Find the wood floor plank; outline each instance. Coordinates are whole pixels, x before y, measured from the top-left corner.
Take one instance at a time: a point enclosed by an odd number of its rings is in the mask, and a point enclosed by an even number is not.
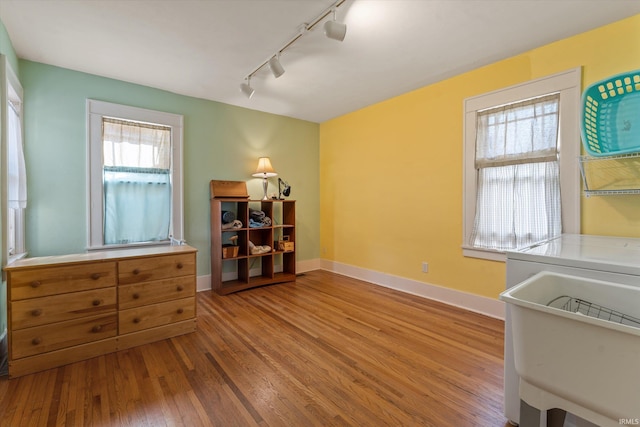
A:
[[[198,330],[194,333],[153,343],[15,379],[0,378],[0,424],[10,426],[221,426],[225,427],[332,426],[358,426],[503,427],[508,425],[502,413],[503,345],[503,322],[450,306],[324,271],[314,271],[299,276],[295,282],[264,287],[224,296],[209,292],[198,293]]]

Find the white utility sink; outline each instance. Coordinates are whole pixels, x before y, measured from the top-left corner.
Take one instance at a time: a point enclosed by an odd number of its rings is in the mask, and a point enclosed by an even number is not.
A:
[[[515,365],[520,381],[520,398],[532,407],[541,410],[560,408],[602,426],[620,426],[623,422],[640,420],[640,287],[619,284],[543,271],[502,293],[499,298],[506,302],[511,314]]]

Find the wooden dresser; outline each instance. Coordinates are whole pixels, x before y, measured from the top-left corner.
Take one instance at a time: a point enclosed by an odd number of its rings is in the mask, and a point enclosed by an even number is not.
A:
[[[96,252],[73,255],[29,258],[15,262],[5,268],[7,273],[9,376],[15,377],[159,340],[195,331],[196,327],[196,249],[189,246],[162,247]]]

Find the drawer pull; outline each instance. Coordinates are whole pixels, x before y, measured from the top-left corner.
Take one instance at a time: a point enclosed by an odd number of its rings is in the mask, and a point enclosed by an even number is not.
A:
[[[101,303],[101,301],[96,299],[97,300],[93,300],[92,303],[93,306],[99,306]]]
[[[91,332],[96,333],[100,332],[102,330],[102,326],[100,325],[95,325],[91,330]]]
[[[132,272],[134,275],[138,275],[140,272],[141,271],[137,268],[132,271]]]
[[[135,299],[139,299],[140,297],[141,296],[137,293],[133,293],[135,294],[132,294],[132,298]]]
[[[31,287],[34,288],[38,288],[41,284],[41,282],[39,281],[32,281],[30,284]]]
[[[179,269],[182,269],[184,267],[183,264],[184,263],[179,262],[177,265],[178,270]]]
[[[101,274],[99,273],[95,273],[91,274],[91,279],[94,280],[98,280],[101,276]]]
[[[41,344],[42,340],[41,338],[37,337],[35,338],[33,338],[31,342],[32,342],[32,344],[36,346]]]
[[[179,308],[177,311],[178,314],[180,314],[184,313],[184,309],[183,308]]]
[[[177,287],[177,291],[183,291],[184,289],[185,288],[181,285],[178,285]]]
[[[137,323],[136,324],[141,322],[141,319],[136,317],[136,318],[133,319],[133,323]]]
[[[41,315],[42,314],[42,310],[40,309],[36,309],[31,312],[32,316],[35,316],[36,317]]]

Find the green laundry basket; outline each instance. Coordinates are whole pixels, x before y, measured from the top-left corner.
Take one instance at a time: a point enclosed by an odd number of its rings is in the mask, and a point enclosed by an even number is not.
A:
[[[591,85],[583,91],[581,126],[583,144],[588,155],[600,157],[640,152],[640,70],[615,75]]]

